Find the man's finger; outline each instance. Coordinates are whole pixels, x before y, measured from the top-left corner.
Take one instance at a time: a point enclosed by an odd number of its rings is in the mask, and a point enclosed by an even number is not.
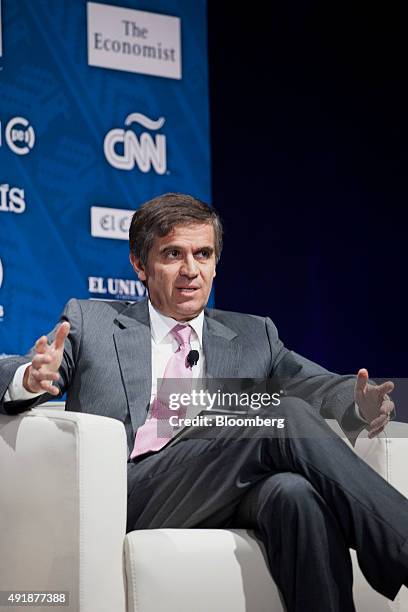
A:
[[[381,423],[383,424],[378,425],[375,427],[370,428],[368,435],[369,438],[372,438],[376,436],[385,429],[389,421],[389,418],[385,418],[385,420]]]
[[[385,425],[383,425],[383,426],[374,430],[370,430],[370,431],[368,434],[368,438],[371,439],[375,437],[385,429]]]
[[[382,425],[382,426],[375,429],[369,431],[368,436],[369,439],[371,439],[377,436],[383,431],[384,431],[386,424]]]
[[[46,335],[42,336],[36,341],[35,345],[35,349],[36,353],[43,353],[47,350],[48,344],[48,340],[46,336],[44,336]]]
[[[390,420],[389,415],[380,415],[382,416],[378,417],[371,422],[370,427],[368,434],[368,438],[372,438],[378,435],[387,425],[389,421]]]
[[[376,428],[386,425],[389,420],[389,419],[388,415],[382,414],[381,415],[377,417],[371,421],[370,426],[370,431],[373,430],[378,429]]]
[[[70,325],[68,322],[64,322],[62,323],[61,323],[57,330],[55,337],[54,344],[55,349],[59,349],[63,348],[65,340],[69,333],[70,329]]]
[[[39,384],[43,381],[57,381],[59,378],[59,372],[49,371],[48,370],[44,371],[32,369],[30,374],[33,379]]]
[[[393,411],[395,409],[395,405],[393,401],[389,399],[384,399],[379,409],[380,413],[383,415],[390,415]]]
[[[388,381],[384,383],[381,383],[383,384],[377,386],[377,391],[380,397],[382,397],[382,398],[387,394],[391,393],[394,389],[395,385],[392,381]]]
[[[51,383],[47,381],[41,381],[39,384],[43,390],[53,395],[58,395],[59,393],[59,389]]]
[[[368,380],[368,371],[364,368],[363,368],[358,371],[356,382],[356,394],[364,394],[364,392],[366,388]]]
[[[33,357],[32,362],[32,364],[33,368],[38,370],[42,366],[51,362],[52,358],[48,353],[44,353],[46,354],[37,354]]]

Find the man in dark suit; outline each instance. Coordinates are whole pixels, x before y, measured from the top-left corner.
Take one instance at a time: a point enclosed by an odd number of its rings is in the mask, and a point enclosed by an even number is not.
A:
[[[189,195],[167,194],[144,204],[134,215],[130,229],[130,260],[140,280],[148,286],[149,301],[131,304],[70,300],[61,316],[62,321],[47,337],[42,335],[29,355],[0,361],[0,411],[16,414],[61,393],[67,392],[67,409],[111,416],[124,422],[129,446],[128,479],[128,530],[161,527],[255,527],[265,544],[270,568],[289,611],[354,611],[349,547],[356,548],[361,569],[373,587],[392,600],[408,577],[408,501],[365,464],[328,428],[323,417],[335,417],[352,443],[365,426],[372,437],[382,431],[394,408],[388,394],[393,388],[391,381],[378,386],[369,383],[367,370],[360,370],[357,377],[336,375],[285,348],[271,319],[206,308],[222,247],[222,228],[215,211]],[[210,424],[160,431],[161,422],[170,420],[160,394],[171,378],[192,386],[195,379],[277,379],[282,392],[279,405],[261,409],[259,416],[284,418],[284,429],[244,422],[214,427]]]

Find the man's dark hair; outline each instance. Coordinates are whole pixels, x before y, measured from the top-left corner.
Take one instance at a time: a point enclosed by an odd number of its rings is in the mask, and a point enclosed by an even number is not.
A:
[[[129,230],[129,242],[130,250],[140,261],[143,266],[147,264],[147,259],[155,237],[162,237],[168,234],[175,226],[204,223],[211,223],[214,229],[215,255],[217,263],[220,257],[222,248],[222,225],[219,216],[215,210],[204,202],[189,195],[178,193],[166,193],[145,203],[134,213]]]

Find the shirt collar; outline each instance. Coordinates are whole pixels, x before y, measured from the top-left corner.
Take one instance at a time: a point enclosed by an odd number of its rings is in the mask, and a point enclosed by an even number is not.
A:
[[[149,299],[148,304],[151,327],[151,333],[153,338],[156,343],[161,343],[169,333],[172,328],[179,323],[184,324],[184,323],[190,325],[196,334],[201,348],[202,346],[202,334],[204,318],[204,311],[201,311],[198,316],[186,322],[181,322],[162,314],[153,306]]]

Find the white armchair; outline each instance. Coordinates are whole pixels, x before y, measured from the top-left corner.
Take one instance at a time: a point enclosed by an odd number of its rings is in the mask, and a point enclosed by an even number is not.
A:
[[[136,531],[125,535],[126,513],[126,441],[124,428],[120,422],[106,417],[64,411],[55,407],[43,407],[15,416],[0,416],[0,591],[69,591],[69,607],[36,607],[43,611],[62,610],[77,612],[283,612],[278,591],[268,571],[261,546],[252,533],[242,530],[200,529],[161,529]],[[372,440],[360,435],[354,450],[404,495],[408,495],[407,446],[408,424],[390,423],[387,434]],[[353,552],[355,602],[359,612],[383,612],[408,610],[408,590],[403,588],[393,603],[372,590],[360,572]],[[3,611],[16,612],[24,607],[2,607]]]

